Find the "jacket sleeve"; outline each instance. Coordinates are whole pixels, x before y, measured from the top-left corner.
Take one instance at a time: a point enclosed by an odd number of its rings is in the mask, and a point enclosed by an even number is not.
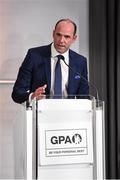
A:
[[[29,50],[28,51],[28,52],[20,68],[19,69],[19,70],[16,81],[13,87],[12,95],[12,99],[17,103],[22,103],[28,100],[29,96],[29,95],[31,92],[31,81],[32,77],[33,63],[34,62],[31,56],[31,54]]]

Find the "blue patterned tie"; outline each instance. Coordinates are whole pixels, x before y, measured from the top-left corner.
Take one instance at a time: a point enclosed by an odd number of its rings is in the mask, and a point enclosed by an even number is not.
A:
[[[54,98],[62,98],[62,75],[61,70],[60,59],[61,59],[64,57],[61,55],[56,56],[58,57],[58,58],[55,69],[55,73],[54,88]]]

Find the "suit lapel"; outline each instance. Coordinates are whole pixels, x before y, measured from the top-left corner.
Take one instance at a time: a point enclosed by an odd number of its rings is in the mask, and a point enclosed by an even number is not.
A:
[[[69,71],[68,84],[68,94],[72,94],[74,91],[74,78],[75,74],[69,67]],[[74,57],[72,57],[72,53],[70,51],[69,53],[69,66],[73,68],[73,70],[75,66],[74,63]]]
[[[50,44],[46,50],[45,55],[45,69],[46,73],[47,83],[48,87],[47,87],[50,93],[51,83],[51,46]]]
[[[79,88],[80,77],[76,78],[78,76],[77,73],[73,72],[75,71],[77,72],[76,68],[77,68],[76,60],[75,59],[74,55],[70,49],[69,54],[69,66],[73,68],[73,71],[69,68],[69,72],[68,83],[68,89],[67,90],[68,94],[75,95],[77,92],[78,86]]]
[[[50,91],[51,85],[51,67],[50,58],[47,58],[45,62],[46,75],[48,88]]]

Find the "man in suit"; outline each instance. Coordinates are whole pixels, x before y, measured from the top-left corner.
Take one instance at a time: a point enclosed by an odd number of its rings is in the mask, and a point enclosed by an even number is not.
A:
[[[37,47],[29,49],[25,58],[19,70],[18,76],[13,88],[12,97],[14,101],[18,103],[22,103],[26,101],[31,100],[35,98],[38,100],[46,97],[46,95],[53,96],[54,96],[54,79],[55,73],[54,73],[56,61],[57,61],[57,55],[61,54],[64,58],[64,62],[62,59],[60,62],[61,66],[62,78],[62,94],[65,98],[71,95],[75,96],[76,95],[88,95],[89,93],[88,77],[87,70],[87,62],[85,57],[75,52],[70,49],[71,44],[74,43],[77,37],[76,32],[77,28],[75,23],[72,20],[68,19],[62,19],[57,22],[53,31],[53,42],[50,44],[45,46]]]

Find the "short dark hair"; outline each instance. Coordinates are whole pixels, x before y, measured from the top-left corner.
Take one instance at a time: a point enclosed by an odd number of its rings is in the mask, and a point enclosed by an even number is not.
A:
[[[61,19],[58,21],[57,22],[55,26],[55,30],[57,26],[60,22],[62,22],[63,21],[72,23],[74,27],[74,35],[76,35],[77,29],[77,25],[75,24],[76,23],[69,19]]]

